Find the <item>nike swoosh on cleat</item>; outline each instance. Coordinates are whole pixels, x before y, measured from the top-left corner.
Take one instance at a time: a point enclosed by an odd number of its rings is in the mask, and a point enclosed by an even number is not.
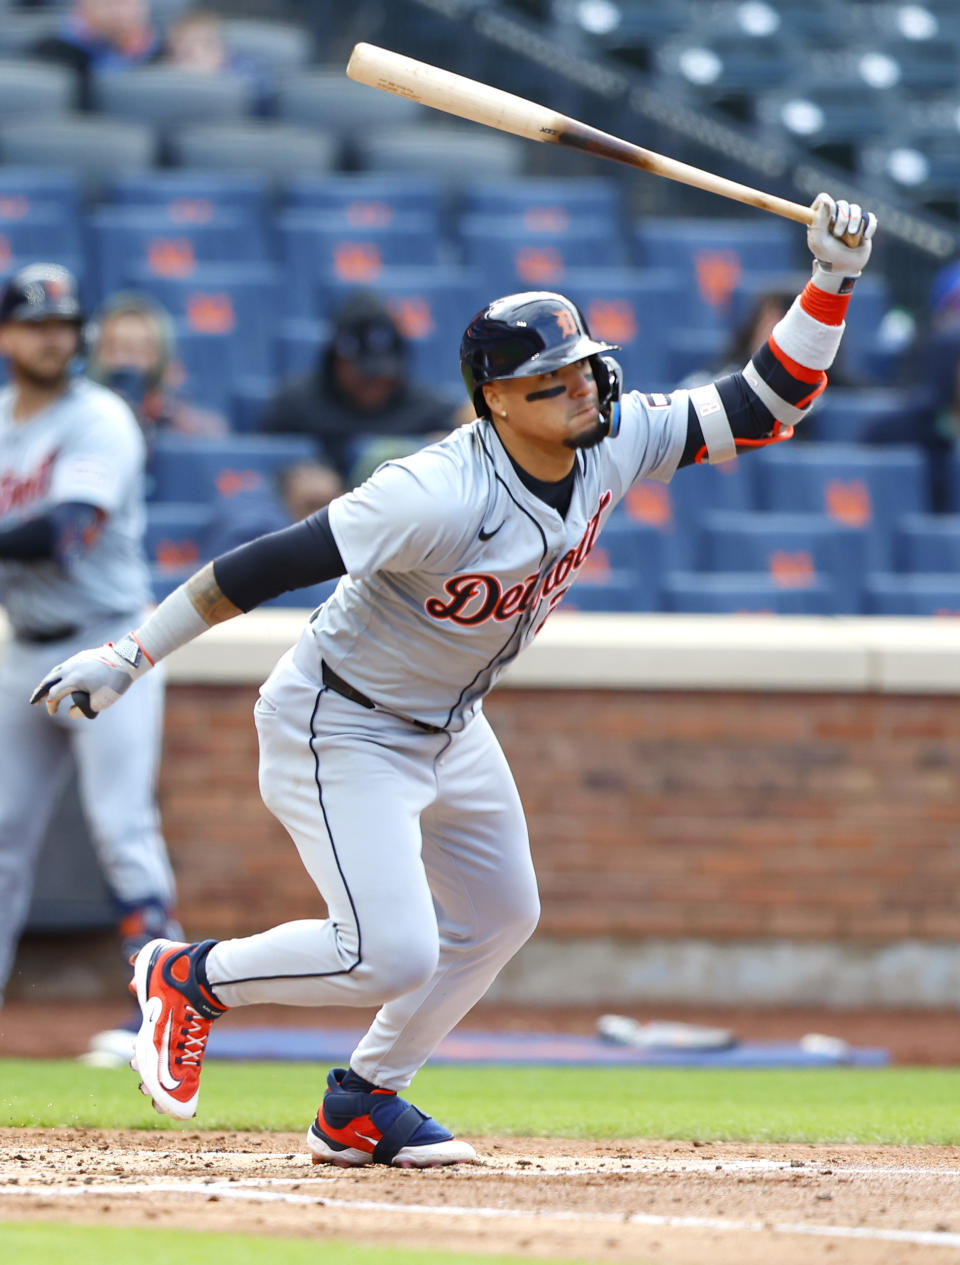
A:
[[[497,534],[504,524],[505,520],[503,520],[497,527],[491,531],[486,531],[482,526],[478,534],[479,539],[484,542],[490,539]]]
[[[356,1137],[368,1142],[375,1147],[381,1139],[375,1138],[364,1134],[358,1130],[354,1129],[354,1133]]]
[[[169,1070],[170,1039],[173,1015],[169,1013],[161,1042],[158,1072],[158,1078],[162,1087],[169,1092],[175,1092],[182,1084],[182,1080],[172,1079]]]

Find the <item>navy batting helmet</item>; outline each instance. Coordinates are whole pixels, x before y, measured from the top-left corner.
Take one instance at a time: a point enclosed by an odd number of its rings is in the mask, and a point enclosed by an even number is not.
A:
[[[0,298],[0,324],[11,322],[29,322],[57,318],[82,324],[84,319],[82,307],[79,299],[76,279],[70,271],[60,265],[44,263],[36,263],[23,267],[9,279]]]
[[[478,416],[489,417],[490,413],[482,388],[486,382],[531,376],[552,371],[585,358],[590,360],[598,388],[601,413],[611,425],[611,433],[615,433],[613,406],[619,396],[620,370],[616,361],[602,354],[616,350],[616,346],[593,340],[579,307],[565,297],[554,292],[532,291],[510,295],[496,300],[474,316],[463,335],[460,352],[461,373]]]

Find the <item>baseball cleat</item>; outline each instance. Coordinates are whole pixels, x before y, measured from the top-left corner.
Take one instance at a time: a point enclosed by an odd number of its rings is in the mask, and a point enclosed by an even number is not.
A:
[[[307,1133],[307,1144],[312,1154],[314,1164],[327,1163],[343,1167],[353,1167],[376,1163],[405,1168],[422,1168],[477,1161],[476,1151],[469,1144],[458,1140],[444,1127],[390,1090],[375,1087],[350,1070],[337,1068],[328,1074],[326,1091],[316,1119]]]
[[[191,944],[157,938],[144,946],[133,958],[134,974],[131,987],[140,1005],[142,1021],[135,1039],[131,1066],[141,1078],[140,1090],[152,1100],[158,1112],[179,1119],[188,1119],[196,1113],[201,1069],[211,1022],[228,1008],[216,1001],[197,973],[198,959],[205,956],[214,941]]]

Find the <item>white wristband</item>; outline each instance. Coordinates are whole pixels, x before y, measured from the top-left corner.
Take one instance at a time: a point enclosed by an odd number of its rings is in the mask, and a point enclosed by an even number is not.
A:
[[[146,655],[155,663],[176,649],[203,633],[210,626],[199,613],[187,593],[185,586],[181,585],[168,596],[134,633]]]

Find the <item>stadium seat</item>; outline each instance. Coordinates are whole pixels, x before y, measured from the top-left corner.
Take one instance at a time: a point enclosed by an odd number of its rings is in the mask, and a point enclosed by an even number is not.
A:
[[[873,573],[867,576],[864,588],[865,613],[876,615],[929,617],[934,615],[960,616],[960,576],[953,572],[948,573],[907,575],[892,573]]]
[[[232,333],[228,331],[193,329],[182,317],[174,320],[176,350],[174,358],[178,373],[182,378],[178,385],[179,392],[191,403],[225,414],[229,412],[231,383],[235,375],[239,355],[234,346]]]
[[[103,296],[129,285],[133,270],[141,270],[153,276],[191,278],[200,265],[213,263],[236,263],[263,259],[266,253],[265,242],[248,221],[233,212],[220,212],[215,219],[204,222],[188,221],[171,225],[166,208],[115,206],[98,208],[88,215],[87,225]]]
[[[920,514],[912,513],[899,516],[894,530],[892,556],[893,564],[897,572],[955,574],[960,576],[960,514]]]
[[[178,571],[190,567],[196,569],[206,558],[204,538],[212,519],[212,511],[209,505],[192,502],[165,501],[148,503],[144,542],[149,564],[162,571]]]
[[[794,225],[767,216],[764,220],[654,219],[641,220],[635,227],[635,240],[640,266],[675,269],[681,279],[687,302],[687,320],[690,325],[721,324],[728,327],[734,312],[734,294],[746,276],[764,274],[767,284],[800,266],[798,252],[800,240]]]
[[[28,50],[38,41],[56,33],[62,20],[62,14],[52,9],[46,9],[42,11],[31,12],[19,11],[4,13],[0,23],[0,57],[22,57],[28,55]]]
[[[558,605],[558,611],[607,612],[635,612],[656,610],[658,603],[658,584],[647,581],[631,572],[612,569],[602,578],[594,574],[580,573]]]
[[[575,231],[588,224],[591,232],[602,228],[618,236],[622,233],[622,201],[619,189],[612,181],[601,179],[560,180],[542,177],[522,177],[467,182],[459,193],[461,212],[465,215],[503,215],[522,219],[526,228],[533,230]]]
[[[830,385],[802,423],[804,439],[821,443],[864,444],[882,441],[884,434],[897,433],[905,443],[914,427],[919,423],[920,407],[917,391],[897,388],[849,388]]]
[[[253,264],[202,264],[188,277],[160,276],[141,266],[131,268],[128,275],[131,288],[145,291],[165,307],[187,330],[198,334],[230,336],[232,374],[274,375],[274,340],[280,315],[280,278],[273,266]]]
[[[280,79],[303,68],[313,56],[313,41],[309,32],[300,26],[266,19],[231,17],[224,21],[224,33],[227,45],[232,52],[246,56],[252,61],[264,64]]]
[[[6,197],[0,192],[0,268],[6,268],[7,261],[17,258],[26,260],[76,257],[82,254],[80,225],[70,212],[51,201],[38,202],[16,197]]]
[[[396,96],[347,78],[341,68],[331,69],[322,68],[302,71],[284,76],[278,85],[277,98],[277,112],[279,117],[287,122],[327,130],[347,141],[368,130],[410,123],[414,124],[426,117],[428,109],[412,100]]]
[[[408,343],[413,375],[436,386],[450,387],[462,393],[463,385],[459,370],[459,347],[462,334],[471,318],[491,296],[484,293],[481,274],[456,267],[386,268],[376,281],[376,293],[385,300]],[[348,282],[331,279],[318,289],[318,307],[321,317],[331,319],[355,286]]]
[[[276,393],[276,384],[272,378],[245,377],[238,380],[231,385],[229,397],[229,412],[232,428],[237,434],[251,434],[257,432],[266,407]]]
[[[95,75],[93,87],[93,96],[96,108],[105,115],[127,120],[140,121],[162,130],[201,119],[208,123],[241,119],[253,110],[253,88],[246,78],[226,71],[201,74],[163,64],[142,66],[122,71],[115,70]]]
[[[148,463],[149,496],[151,501],[192,501],[207,505],[219,499],[228,499],[249,493],[260,494],[268,486],[273,475],[294,462],[315,459],[317,445],[309,437],[279,436],[234,436],[224,439],[187,438],[162,433],[157,438]]]
[[[69,171],[57,168],[44,169],[25,166],[16,166],[8,163],[0,165],[0,202],[4,207],[4,214],[7,219],[21,218],[29,214],[32,207],[39,204],[55,204],[63,214],[79,222],[82,199],[82,185],[78,177]]]
[[[332,173],[323,177],[303,177],[291,180],[284,188],[284,204],[288,210],[314,210],[342,216],[345,224],[356,227],[390,224],[398,215],[413,213],[432,217],[439,223],[444,212],[446,196],[441,181],[427,176],[357,172],[348,174]]]
[[[60,116],[0,123],[0,158],[5,163],[48,168],[59,167],[79,175],[87,192],[96,195],[107,180],[121,172],[147,169],[153,164],[156,146],[153,130],[146,125],[81,114],[65,114]]]
[[[5,120],[17,117],[32,118],[61,114],[75,109],[77,93],[76,75],[69,68],[43,61],[26,58],[21,60],[0,60],[0,118]],[[0,21],[0,25],[8,19],[4,17]]]
[[[330,323],[325,321],[293,318],[282,322],[276,338],[276,359],[278,375],[281,380],[298,377],[309,372],[315,367],[322,348],[326,345],[330,335]]]
[[[332,279],[358,286],[376,287],[385,267],[429,267],[442,263],[443,245],[438,239],[436,224],[431,217],[414,213],[399,214],[386,225],[345,226],[338,214],[315,211],[291,211],[280,214],[277,221],[285,266],[285,289],[290,314],[306,318],[318,316],[317,288]]]
[[[713,511],[701,516],[697,544],[698,569],[715,572],[750,571],[767,575],[777,586],[787,589],[812,588],[819,578],[832,580],[836,587],[838,609],[848,613],[859,613],[862,584],[867,570],[868,536],[867,530],[839,527],[822,514]]]
[[[271,210],[268,204],[268,184],[262,177],[238,172],[206,172],[187,169],[157,170],[120,176],[110,181],[103,192],[107,205],[150,207],[164,211],[171,224],[212,222],[224,211],[243,218],[257,229],[264,229]]]
[[[193,564],[177,568],[167,567],[154,563],[149,565],[150,582],[154,601],[159,603],[194,574],[197,569]]]
[[[479,128],[428,125],[384,128],[357,141],[355,146],[358,165],[363,170],[428,175],[441,179],[447,186],[456,186],[465,171],[482,172],[492,178],[520,175],[523,169],[526,156],[525,143],[518,138]]]
[[[338,580],[332,580],[315,585],[287,592],[263,604],[263,608],[312,610],[321,605],[334,593]]]
[[[866,531],[869,535],[868,563],[871,569],[884,569],[889,563],[890,542],[896,518],[903,514],[928,510],[927,466],[920,452],[906,447],[867,448],[860,446],[801,444],[793,443],[769,447],[754,456],[759,508],[779,512],[821,513],[837,526]]]
[[[309,173],[318,174],[334,169],[338,155],[336,138],[320,131],[270,121],[248,120],[243,123],[200,123],[183,126],[171,136],[169,144],[175,164],[181,167],[258,173],[278,185],[294,177]]]
[[[732,613],[823,615],[839,613],[841,609],[837,602],[835,583],[819,575],[805,587],[785,588],[768,576],[741,572],[698,573],[677,571],[668,573],[664,579],[662,589],[663,610],[673,612],[713,614]]]
[[[480,214],[463,216],[458,226],[458,236],[464,265],[482,270],[494,287],[502,293],[523,289],[565,289],[569,271],[574,268],[623,268],[626,263],[626,248],[618,236],[588,224],[560,225],[531,229],[521,216]]]

